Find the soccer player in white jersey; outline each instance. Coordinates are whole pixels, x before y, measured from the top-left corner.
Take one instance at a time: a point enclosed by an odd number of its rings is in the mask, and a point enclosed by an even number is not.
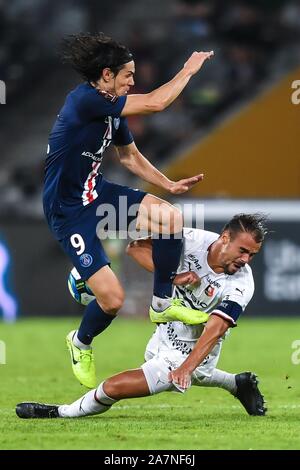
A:
[[[165,391],[185,391],[192,385],[222,387],[237,397],[250,415],[263,416],[266,411],[264,400],[258,388],[255,374],[248,372],[233,374],[216,369],[224,336],[229,328],[236,326],[239,315],[244,311],[254,292],[254,283],[251,269],[248,264],[259,251],[266,233],[265,217],[259,214],[237,214],[226,224],[220,235],[202,230],[185,229],[184,238],[184,246],[179,273],[174,280],[176,297],[188,307],[201,310],[208,313],[208,320],[205,326],[185,324],[177,321],[160,323],[147,346],[145,357],[146,361],[140,368],[126,371],[111,377],[70,405],[50,405],[28,402],[18,404],[16,410],[18,416],[22,418],[75,417],[91,415],[105,412],[115,403],[122,399],[147,396]],[[142,240],[129,245],[127,252],[139,263],[150,271],[154,269],[151,252],[151,241]]]

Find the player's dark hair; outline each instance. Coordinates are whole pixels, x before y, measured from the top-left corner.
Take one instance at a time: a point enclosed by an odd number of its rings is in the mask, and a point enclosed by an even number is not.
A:
[[[228,231],[231,239],[234,239],[237,233],[243,232],[247,232],[251,234],[256,242],[260,243],[264,240],[265,236],[268,232],[266,224],[268,219],[266,215],[258,213],[248,214],[241,213],[236,215],[223,227],[222,232]]]
[[[76,35],[69,35],[62,40],[61,53],[61,58],[64,63],[69,63],[86,81],[98,81],[104,68],[109,68],[116,76],[125,64],[134,59],[127,47],[115,41],[101,32],[98,33],[80,33]]]

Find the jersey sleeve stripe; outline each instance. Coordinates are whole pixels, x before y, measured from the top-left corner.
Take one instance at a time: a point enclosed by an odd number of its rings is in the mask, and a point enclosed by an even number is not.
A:
[[[237,324],[233,319],[233,318],[223,312],[219,310],[214,310],[210,315],[214,314],[215,315],[219,316],[225,319],[226,320],[228,320],[234,327],[238,325]]]

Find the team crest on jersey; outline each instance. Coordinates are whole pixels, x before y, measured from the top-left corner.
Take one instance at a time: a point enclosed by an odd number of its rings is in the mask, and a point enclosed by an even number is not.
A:
[[[93,258],[90,254],[86,253],[85,253],[81,255],[79,260],[82,267],[86,267],[84,268],[90,267],[93,262]]]
[[[208,297],[212,297],[214,294],[214,287],[210,285],[205,289],[205,293]]]
[[[117,131],[118,130],[120,123],[120,118],[114,118],[114,127]]]

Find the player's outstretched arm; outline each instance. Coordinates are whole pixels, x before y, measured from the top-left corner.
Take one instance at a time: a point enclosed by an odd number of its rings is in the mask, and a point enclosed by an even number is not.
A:
[[[121,114],[123,116],[127,116],[137,114],[147,114],[161,111],[168,107],[178,96],[187,85],[191,77],[199,71],[205,61],[213,56],[215,52],[211,51],[209,52],[194,52],[187,61],[184,66],[170,81],[149,93],[145,94],[128,95],[126,102]]]
[[[204,175],[200,174],[192,177],[183,179],[176,182],[170,180],[150,163],[138,150],[134,142],[128,145],[116,147],[119,159],[123,166],[124,166],[130,171],[148,183],[155,185],[173,194],[181,194],[187,191],[203,179]]]
[[[228,321],[216,315],[212,314],[207,323],[201,336],[198,340],[194,348],[187,358],[181,365],[180,367],[174,370],[169,373],[169,380],[174,382],[179,385],[182,389],[186,389],[190,386],[192,373],[201,363],[211,351],[217,342],[219,338],[221,338],[230,326]]]

